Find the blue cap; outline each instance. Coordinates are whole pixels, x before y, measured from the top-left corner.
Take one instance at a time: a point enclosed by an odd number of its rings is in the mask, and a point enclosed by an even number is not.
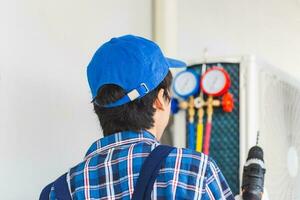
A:
[[[119,86],[126,91],[126,95],[116,101],[103,107],[114,107],[119,106],[139,98],[141,98],[154,89],[162,82],[168,73],[170,67],[183,67],[187,65],[184,62],[177,60],[164,57],[162,52],[158,45],[151,41],[141,37],[130,35],[120,36],[122,37],[113,38],[102,45],[95,53],[87,68],[87,77],[91,89],[93,101],[97,95],[99,89],[106,84],[114,84]]]

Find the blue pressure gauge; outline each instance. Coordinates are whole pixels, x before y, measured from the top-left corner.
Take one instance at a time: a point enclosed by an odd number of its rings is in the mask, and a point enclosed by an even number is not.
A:
[[[190,69],[189,70],[183,71],[179,73],[175,76],[173,85],[173,89],[176,95],[185,99],[186,99],[190,96],[195,95],[199,90],[199,84],[200,86],[199,77],[198,75],[194,70]]]

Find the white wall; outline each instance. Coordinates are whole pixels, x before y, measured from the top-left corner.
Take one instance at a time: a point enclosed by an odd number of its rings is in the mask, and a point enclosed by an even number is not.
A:
[[[274,65],[282,68],[289,73],[300,78],[300,0],[221,0],[177,0],[178,4],[178,16],[179,22],[178,27],[179,31],[178,56],[189,60],[192,59],[202,58],[204,48],[208,49],[208,56],[214,56],[239,55],[252,54],[261,57]]]
[[[2,4],[0,10],[0,120],[0,187],[1,199],[38,199],[39,192],[45,185],[77,163],[81,161],[87,149],[92,142],[101,136],[101,132],[90,103],[90,94],[86,78],[86,67],[93,53],[101,43],[113,36],[130,33],[151,37],[151,0],[132,0],[128,1],[116,0],[107,1],[103,0],[76,1],[72,0],[46,0],[42,1],[34,0],[10,0]]]
[[[151,0],[91,0],[87,1],[61,0],[46,0],[42,1],[34,0],[10,0],[1,4],[0,11],[0,157],[0,191],[2,199],[37,199],[42,187],[82,159],[86,150],[92,142],[102,135],[90,103],[90,94],[86,78],[86,66],[98,45],[113,36],[130,33],[151,37]],[[299,0],[290,0],[286,1],[278,0],[226,0],[221,1],[211,0],[173,0],[178,2],[178,57],[188,60],[203,56],[203,49],[208,47],[208,56],[219,56],[252,54],[257,55],[280,67],[294,75],[300,77],[300,4]]]

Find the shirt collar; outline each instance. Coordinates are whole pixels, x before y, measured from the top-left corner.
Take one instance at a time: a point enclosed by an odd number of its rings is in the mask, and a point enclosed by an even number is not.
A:
[[[159,143],[155,137],[155,136],[150,133],[146,131],[137,132],[131,131],[125,131],[117,133],[105,137],[98,140],[93,143],[88,150],[85,156],[85,160],[91,157],[97,153],[119,146],[132,144],[133,143],[137,143],[143,141],[143,142],[152,143]]]

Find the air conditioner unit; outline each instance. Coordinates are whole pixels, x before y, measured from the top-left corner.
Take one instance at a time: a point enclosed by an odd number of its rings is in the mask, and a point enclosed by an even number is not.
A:
[[[239,193],[244,163],[246,161],[248,150],[256,144],[256,140],[257,132],[260,132],[259,146],[263,148],[265,155],[265,162],[267,171],[265,177],[265,192],[264,199],[277,200],[293,200],[300,199],[299,163],[300,147],[300,83],[294,78],[275,67],[253,56],[242,56],[244,57],[224,58],[206,58],[205,62],[208,67],[215,65],[219,65],[230,73],[232,81],[231,91],[234,95],[235,103],[235,108],[234,112],[229,114],[216,111],[213,117],[213,126],[211,142],[211,155],[217,162],[223,172],[235,194]],[[173,122],[171,129],[173,137],[173,145],[180,147],[186,147],[186,112],[181,110],[178,114],[174,115]],[[202,60],[190,63],[190,68],[201,68],[204,62]]]

